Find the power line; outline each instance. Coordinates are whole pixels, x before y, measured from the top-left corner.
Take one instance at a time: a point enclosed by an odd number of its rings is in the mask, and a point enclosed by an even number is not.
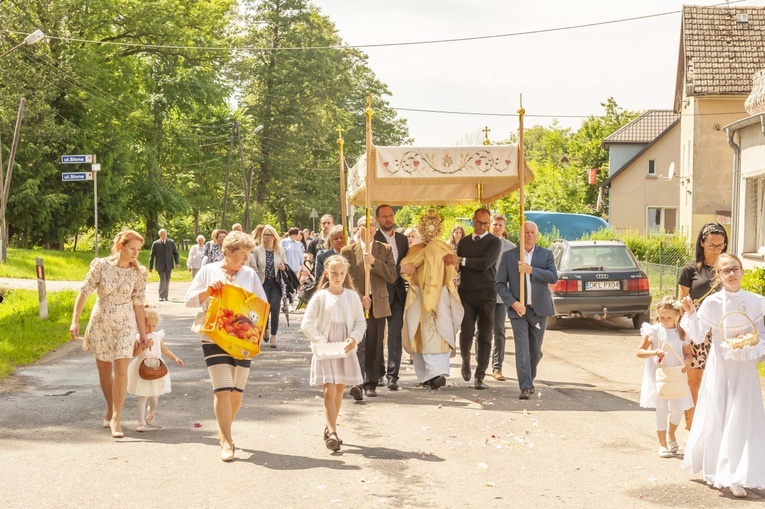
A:
[[[499,117],[517,117],[518,113],[512,113],[498,112],[500,113],[486,112],[454,111],[444,110],[421,109],[409,108],[398,108],[390,106],[390,108],[397,111],[453,115],[476,116]],[[605,118],[607,115],[561,115],[539,114],[530,114],[526,113],[523,117],[530,118],[580,118],[584,119],[593,118]],[[712,115],[720,115],[720,113],[715,112],[711,113],[680,114],[684,117],[694,117]],[[744,111],[726,112],[723,114],[748,114]]]
[[[48,36],[48,38],[70,43],[72,42],[137,48],[156,49],[213,51],[298,51],[321,50],[340,50],[425,45],[466,42],[515,37],[581,29],[650,19],[683,13],[681,9],[664,12],[597,22],[499,34],[443,39],[353,45],[345,44],[322,46],[294,47],[262,47],[246,46],[238,48],[231,46],[195,46],[167,45],[121,42],[115,41],[103,41],[66,37]],[[727,2],[710,5],[712,7],[743,2],[745,0],[731,0]],[[28,35],[24,32],[6,30],[7,32],[19,35]]]

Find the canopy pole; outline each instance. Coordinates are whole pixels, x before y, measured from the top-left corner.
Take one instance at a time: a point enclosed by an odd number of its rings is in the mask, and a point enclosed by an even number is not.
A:
[[[371,249],[373,238],[368,238],[369,234],[371,217],[371,200],[370,175],[373,170],[373,146],[371,120],[373,112],[371,105],[371,94],[367,94],[367,106],[365,110],[366,122],[366,164],[365,185],[366,231],[364,235],[366,238],[366,250],[367,254],[371,254]],[[371,297],[371,266],[365,261],[364,265],[365,269],[365,287],[364,294]],[[366,318],[369,318],[369,311],[365,312]]]
[[[520,261],[523,261],[525,256],[525,237],[524,233],[525,213],[525,170],[524,147],[524,120],[525,110],[522,105],[522,93],[520,96],[520,107],[517,112],[519,116],[518,160],[519,194],[519,220],[520,226],[519,245],[520,249],[519,253],[520,257]],[[525,275],[519,273],[520,279],[520,301],[523,306],[526,306],[525,291]]]
[[[337,126],[338,136],[337,143],[339,151],[340,198],[341,218],[341,223],[343,227],[343,237],[344,245],[348,245],[348,232],[347,215],[346,188],[344,162],[344,141],[342,135],[343,130],[341,126]]]

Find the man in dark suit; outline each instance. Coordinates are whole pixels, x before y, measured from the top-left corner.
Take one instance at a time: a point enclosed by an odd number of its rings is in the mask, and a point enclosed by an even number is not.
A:
[[[546,317],[554,314],[552,298],[549,286],[557,281],[557,273],[552,252],[536,245],[538,234],[538,229],[535,223],[528,221],[523,226],[524,248],[523,260],[518,247],[504,253],[501,259],[496,282],[497,292],[507,306],[514,337],[517,376],[521,392],[519,398],[526,401],[535,392],[534,381],[542,354],[542,345],[546,324]],[[520,302],[520,279],[522,273],[525,277],[524,302]]]
[[[394,391],[399,389],[398,383],[402,352],[402,333],[404,306],[406,298],[405,282],[400,276],[401,272],[412,275],[415,271],[413,266],[401,267],[400,262],[407,254],[408,248],[408,241],[405,235],[394,231],[395,215],[391,206],[387,205],[379,205],[376,210],[375,215],[379,228],[374,238],[380,242],[387,243],[391,248],[397,271],[398,276],[395,282],[387,284],[391,314],[387,319],[388,330],[387,337],[387,366],[384,372],[389,390]]]
[[[444,257],[444,263],[458,266],[460,273],[460,283],[458,291],[464,310],[460,333],[460,352],[462,359],[461,373],[464,380],[469,381],[471,377],[470,354],[477,322],[476,352],[475,389],[487,389],[483,381],[491,357],[492,337],[497,292],[495,286],[498,260],[501,249],[501,242],[499,238],[489,233],[490,215],[488,209],[482,208],[475,211],[473,218],[474,231],[459,242],[456,254],[449,254]]]
[[[167,301],[169,292],[169,282],[173,268],[180,268],[180,262],[179,253],[173,240],[167,238],[167,232],[164,228],[158,231],[160,239],[153,243],[149,260],[149,273],[153,270],[156,261],[157,271],[160,277],[159,296],[159,301]]]
[[[362,299],[362,303],[368,311],[367,326],[365,338],[358,346],[357,353],[362,372],[364,393],[369,397],[377,396],[376,389],[380,374],[380,368],[383,350],[385,319],[391,315],[387,283],[394,283],[398,276],[391,249],[387,244],[374,240],[377,225],[374,218],[370,218],[370,228],[366,229],[366,217],[361,217],[358,222],[359,230],[359,241],[343,248],[340,254],[350,262],[349,274]],[[370,281],[371,298],[365,293],[365,263],[371,266]],[[363,399],[361,387],[356,386],[351,388],[350,393],[355,400]],[[366,242],[371,242],[371,255],[367,250]]]

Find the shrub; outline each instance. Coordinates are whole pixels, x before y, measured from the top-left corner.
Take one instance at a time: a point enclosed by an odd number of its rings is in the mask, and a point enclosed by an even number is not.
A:
[[[761,295],[765,295],[765,268],[761,267],[756,267],[753,269],[747,270],[744,275],[741,283],[742,289]]]

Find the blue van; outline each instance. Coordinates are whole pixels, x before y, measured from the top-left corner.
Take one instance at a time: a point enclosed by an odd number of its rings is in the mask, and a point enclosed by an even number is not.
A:
[[[577,240],[587,234],[603,229],[611,230],[610,225],[601,217],[585,214],[539,211],[527,211],[524,218],[537,224],[540,234],[545,235],[551,235],[555,229],[557,231],[556,237],[568,240]]]

